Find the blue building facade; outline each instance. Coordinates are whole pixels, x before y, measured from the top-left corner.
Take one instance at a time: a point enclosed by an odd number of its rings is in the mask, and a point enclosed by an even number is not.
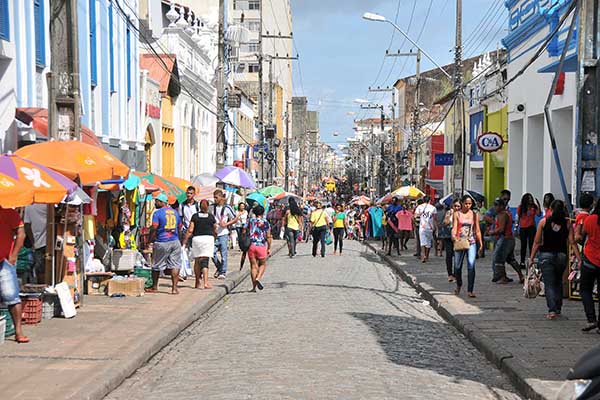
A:
[[[138,21],[134,10],[138,9],[137,0],[77,0],[80,83],[82,111],[81,121],[83,125],[93,130],[106,148],[133,167],[144,169],[144,135],[140,128],[140,84],[139,53],[137,35]],[[0,99],[0,107],[3,111],[0,115],[0,138],[2,151],[13,150],[21,143],[43,140],[44,136],[34,131],[28,126],[14,119],[16,109],[27,108],[48,109],[48,91],[46,76],[50,69],[50,0],[0,0]]]

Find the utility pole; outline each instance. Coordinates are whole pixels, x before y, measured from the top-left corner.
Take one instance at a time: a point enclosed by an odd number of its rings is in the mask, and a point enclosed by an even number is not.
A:
[[[216,81],[217,79],[217,114],[216,159],[216,168],[218,170],[224,167],[226,155],[225,142],[225,104],[226,84],[224,75],[225,63],[225,15],[224,6],[225,0],[219,0],[219,12],[218,35],[218,63]]]
[[[258,53],[258,59],[259,69],[258,73],[259,85],[259,126],[260,166],[260,176],[261,186],[264,187],[265,177],[265,170],[264,166],[265,158],[265,149],[264,120],[264,101],[263,78],[263,9],[264,1],[261,0],[259,8],[259,26]]]
[[[459,161],[462,162],[460,166],[455,162],[455,169],[451,183],[452,193],[455,189],[455,181],[458,176],[461,180],[461,193],[464,193],[465,188],[466,162],[467,155],[466,136],[466,131],[464,125],[464,100],[462,84],[463,83],[462,68],[462,0],[456,0],[456,33],[455,56],[454,86],[456,91],[457,99],[455,107],[454,120],[454,135],[459,134],[461,139],[459,144],[461,144]],[[456,173],[456,166],[460,167],[460,174]],[[454,154],[457,154],[456,149],[454,149]],[[454,144],[454,139],[451,140]]]
[[[285,121],[285,167],[284,188],[287,193],[289,190],[289,150],[290,146],[289,141],[290,141],[289,134],[289,117],[290,119],[289,106],[293,103],[290,101],[286,102]]]
[[[383,105],[375,104],[369,104],[365,105],[361,105],[361,109],[380,109],[380,128],[383,136],[385,132],[385,118],[384,109]],[[383,173],[382,166],[383,168],[384,149],[383,142],[381,142],[381,162],[379,163],[378,174],[378,186],[380,193],[383,192],[382,186],[383,180]],[[373,150],[370,150],[371,156],[370,162],[371,166],[371,171],[373,172],[374,167],[373,158],[372,156]],[[373,141],[373,127],[371,124],[371,132],[372,144],[376,142]],[[370,174],[372,179],[373,173]]]
[[[415,76],[416,80],[415,87],[414,108],[412,118],[412,134],[408,146],[409,150],[414,150],[415,157],[414,158],[414,163],[412,176],[417,178],[412,180],[415,185],[420,181],[420,166],[419,162],[420,148],[420,128],[419,124],[420,112],[420,68],[422,52],[420,48],[418,48],[416,53],[411,51],[407,53],[398,52],[396,53],[390,53],[386,51],[386,56],[391,57],[416,57],[416,74]]]
[[[77,0],[51,0],[50,5],[50,46],[51,50],[50,71],[46,77],[49,90],[48,135],[50,140],[81,140],[81,124],[80,120],[81,106],[79,68]],[[45,257],[45,283],[55,285],[59,277],[55,277],[55,265],[57,258],[54,250],[56,237],[55,210],[53,205],[47,205],[47,223],[48,241]],[[81,294],[83,294],[84,273],[80,273],[78,285]],[[83,295],[79,299],[83,306]],[[83,267],[80,261],[81,271]]]
[[[369,87],[369,92],[391,92],[392,94],[391,108],[392,114],[391,144],[391,149],[392,161],[389,165],[391,164],[392,166],[391,174],[387,174],[391,184],[396,184],[392,181],[396,175],[397,170],[396,165],[396,128],[396,117],[395,112],[396,106],[395,93],[395,89],[387,87],[385,88],[379,88],[381,87],[373,88]],[[382,156],[384,155],[384,151],[382,149]]]
[[[577,204],[579,203],[579,196],[584,192],[590,193],[596,197],[600,196],[600,187],[596,184],[597,178],[600,173],[600,155],[595,145],[600,127],[600,104],[599,100],[600,88],[600,74],[598,70],[598,62],[600,41],[597,34],[600,23],[598,13],[598,0],[581,0],[578,35],[579,43],[579,62],[578,79],[579,129],[577,140],[579,144],[577,152],[577,185],[574,193],[578,193]],[[576,18],[575,14],[572,18]]]

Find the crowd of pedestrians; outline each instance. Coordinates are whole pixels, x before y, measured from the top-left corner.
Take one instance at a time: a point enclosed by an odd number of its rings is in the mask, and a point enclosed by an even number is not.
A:
[[[297,257],[297,243],[312,241],[312,257],[326,257],[328,245],[332,244],[334,257],[344,253],[344,240],[378,239],[388,256],[408,250],[409,239],[414,239],[416,256],[423,263],[429,263],[433,248],[435,256],[443,258],[449,282],[455,284],[455,294],[460,295],[463,288],[463,264],[467,267],[467,297],[476,298],[476,263],[484,260],[486,247],[491,247],[491,281],[499,285],[509,284],[515,280],[524,283],[528,266],[536,266],[540,272],[550,320],[558,318],[562,313],[563,276],[568,266],[572,264],[579,283],[581,297],[588,323],[582,330],[599,329],[600,310],[596,313],[594,299],[596,286],[600,284],[600,208],[592,196],[583,193],[575,220],[571,220],[564,202],[547,193],[541,203],[530,193],[523,194],[518,205],[511,209],[511,192],[503,189],[486,210],[482,199],[467,194],[459,198],[424,197],[414,201],[394,197],[389,204],[346,204],[327,201],[305,201],[291,196],[284,205],[274,205],[269,213],[259,204],[243,201],[236,205],[228,205],[223,191],[215,190],[213,205],[205,200],[196,203],[194,187],[189,187],[186,201],[173,210],[164,195],[157,196],[151,234],[153,245],[153,285],[148,291],[156,291],[159,274],[166,270],[171,270],[172,294],[178,294],[178,269],[182,261],[181,245],[189,253],[193,266],[196,288],[211,289],[207,274],[211,258],[215,267],[214,278],[226,279],[229,249],[239,247],[242,251],[241,269],[247,257],[250,261],[253,291],[264,289],[261,280],[265,272],[273,238],[286,239],[289,258]],[[515,255],[518,241],[520,245],[519,260]],[[515,273],[507,273],[507,263]]]

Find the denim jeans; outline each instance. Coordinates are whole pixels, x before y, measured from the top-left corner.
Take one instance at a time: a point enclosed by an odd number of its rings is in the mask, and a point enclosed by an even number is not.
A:
[[[228,253],[229,235],[220,235],[215,240],[215,248],[213,257],[213,261],[216,267],[219,274],[226,274],[227,270]],[[221,257],[220,261],[218,258],[218,254],[220,251]]]
[[[473,292],[475,279],[475,265],[477,249],[477,245],[474,243],[470,245],[468,250],[454,251],[455,262],[454,269],[454,274],[456,281],[458,287],[462,287],[462,266],[465,256],[467,257],[468,279],[468,292]]]
[[[582,301],[586,316],[589,323],[596,323],[598,320],[595,311],[595,305],[593,297],[593,289],[595,284],[597,283],[600,289],[600,267],[596,266],[584,258],[584,264],[581,269],[580,285]]]
[[[444,238],[445,259],[447,271],[448,276],[453,276],[454,274],[453,262],[454,260],[454,247],[453,240],[450,238]]]
[[[16,269],[17,266],[10,264],[7,259],[0,261],[0,301],[9,306],[12,306],[20,303],[20,289]]]
[[[286,238],[289,244],[290,248],[290,255],[296,255],[296,244],[299,234],[299,230],[289,229],[291,228],[285,228],[285,230]]]
[[[510,264],[519,276],[521,274],[519,265],[514,255],[514,251],[516,244],[514,237],[500,237],[496,243],[493,256],[494,268],[494,278],[499,280],[499,279],[507,277],[505,265],[506,263]]]
[[[562,284],[563,274],[567,266],[568,260],[566,254],[557,252],[540,252],[538,256],[538,264],[542,272],[542,278],[544,283],[546,300],[549,312],[561,313],[563,297],[562,290]]]
[[[325,257],[325,251],[326,247],[325,238],[327,230],[327,226],[323,226],[314,228],[312,233],[313,239],[312,256],[316,256],[317,252],[317,248],[319,243],[321,244],[321,255]]]

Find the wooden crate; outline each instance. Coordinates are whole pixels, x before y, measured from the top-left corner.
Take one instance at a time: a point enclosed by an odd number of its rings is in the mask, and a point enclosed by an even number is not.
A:
[[[144,291],[145,279],[141,278],[131,278],[123,280],[117,280],[113,279],[109,280],[108,285],[108,297],[115,293],[122,293],[127,296],[138,297],[144,295]]]

